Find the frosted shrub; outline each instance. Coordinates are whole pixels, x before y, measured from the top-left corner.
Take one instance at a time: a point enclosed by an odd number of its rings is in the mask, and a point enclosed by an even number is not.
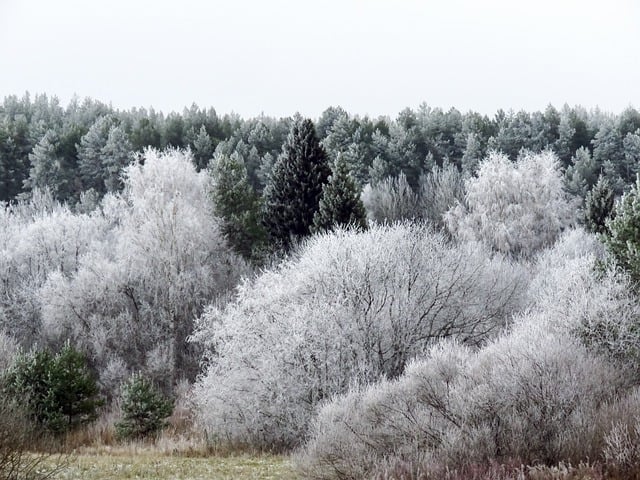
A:
[[[465,191],[464,176],[453,164],[449,164],[442,167],[435,166],[431,172],[421,175],[420,180],[420,184],[419,207],[422,218],[430,222],[436,227],[440,228],[445,227],[444,216],[448,211],[459,203],[464,203]]]
[[[306,478],[369,478],[373,472],[379,471],[386,457],[392,459],[392,463],[406,462],[416,468],[432,457],[433,453],[442,443],[443,437],[452,426],[452,422],[459,422],[458,414],[452,410],[452,396],[472,353],[460,344],[448,342],[433,347],[424,359],[410,363],[404,375],[393,381],[383,380],[373,386],[352,390],[347,394],[335,398],[321,408],[310,429],[310,439],[304,447],[295,457],[296,464]]]
[[[385,223],[389,224],[403,220],[420,218],[421,214],[419,206],[419,198],[410,185],[404,173],[400,173],[397,177],[389,177],[375,184],[368,184],[364,187],[361,198],[366,211],[368,220],[372,222]]]
[[[296,458],[299,468],[306,477],[319,479],[367,478],[388,464],[403,464],[415,477],[431,468],[438,470],[517,459],[525,464],[540,462],[554,464],[560,461],[576,461],[597,456],[602,443],[601,433],[590,427],[603,404],[613,400],[623,383],[615,368],[605,360],[593,355],[575,339],[550,333],[547,319],[537,316],[526,316],[519,320],[514,328],[475,353],[454,344],[435,346],[424,359],[414,362],[397,381],[382,381],[363,390],[355,390],[324,405],[320,410],[312,426],[310,438]]]
[[[16,341],[11,337],[4,332],[0,331],[0,377],[3,372],[12,366],[17,357],[19,352],[19,348]]]
[[[629,381],[639,381],[637,372],[640,365],[640,309],[629,278],[620,272],[602,267],[603,247],[592,235],[580,230],[570,230],[564,234],[554,247],[542,253],[533,267],[534,274],[528,290],[531,311],[553,313],[553,329],[560,335],[573,335],[594,352],[605,355],[623,367]]]
[[[362,234],[344,230],[311,238],[296,256],[279,266],[240,286],[236,298],[224,308],[210,307],[199,321],[194,338],[204,343],[207,352],[207,366],[194,391],[202,420],[210,431],[225,440],[268,446],[273,444],[287,446],[297,443],[304,435],[311,415],[316,405],[336,394],[345,392],[352,386],[377,380],[382,375],[393,379],[403,372],[407,363],[437,339],[456,338],[465,343],[477,344],[499,329],[519,304],[521,272],[509,262],[497,257],[492,259],[482,247],[452,245],[425,226],[402,224],[393,226],[377,226]]]
[[[458,204],[445,215],[445,222],[449,230],[461,239],[482,241],[494,250],[513,255],[530,256],[540,249],[552,245],[563,230],[573,223],[575,216],[568,196],[563,189],[562,177],[556,156],[549,151],[538,154],[525,153],[513,164],[506,155],[493,152],[480,164],[477,176],[466,179],[466,205]]]

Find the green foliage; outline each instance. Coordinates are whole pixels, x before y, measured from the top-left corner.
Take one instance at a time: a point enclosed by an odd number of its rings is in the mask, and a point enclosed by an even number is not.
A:
[[[328,183],[323,186],[323,192],[319,207],[314,216],[313,231],[325,231],[341,226],[349,226],[363,230],[367,228],[366,212],[355,183],[349,173],[346,163],[339,157],[335,165],[335,170]]]
[[[103,402],[98,396],[98,387],[87,365],[84,355],[67,344],[56,356],[45,350],[37,351],[19,358],[8,376],[6,389],[8,394],[25,399],[30,413],[39,424],[53,433],[59,434],[70,430],[79,425],[95,419],[97,415],[97,409]]]
[[[584,223],[587,229],[594,233],[607,234],[606,222],[613,212],[615,194],[610,182],[607,178],[601,175],[596,184],[587,195],[585,201],[584,214]]]
[[[640,177],[638,177],[633,188],[622,196],[615,206],[615,216],[606,221],[606,226],[609,231],[604,238],[605,244],[617,265],[629,274],[631,279],[637,287],[640,281]]]
[[[252,259],[261,249],[265,241],[266,234],[260,222],[260,203],[258,197],[249,183],[247,172],[243,161],[239,154],[235,153],[230,156],[226,155],[217,155],[212,163],[213,190],[212,192],[214,211],[223,221],[222,229],[229,243],[234,250],[248,260]]]
[[[122,400],[123,419],[116,424],[116,430],[119,437],[123,439],[132,439],[148,437],[157,433],[167,426],[166,418],[170,416],[173,410],[173,403],[159,392],[152,383],[140,374],[134,374],[123,387]]]
[[[282,152],[273,167],[270,177],[270,182],[264,190],[264,213],[263,222],[272,241],[288,250],[295,240],[310,234],[314,216],[319,207],[323,185],[327,182],[330,172],[326,154],[317,137],[313,122],[308,119],[296,119],[282,148]]]

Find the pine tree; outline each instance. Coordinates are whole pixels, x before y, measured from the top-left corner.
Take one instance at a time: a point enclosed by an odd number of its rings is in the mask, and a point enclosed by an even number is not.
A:
[[[595,233],[603,234],[607,234],[606,221],[611,215],[613,211],[615,194],[610,182],[607,178],[601,175],[596,184],[588,194],[585,200],[584,214],[584,221],[586,228]]]
[[[140,374],[134,374],[123,387],[122,400],[123,419],[115,425],[118,436],[123,439],[139,439],[154,435],[167,426],[166,418],[171,415],[174,406],[172,401],[161,394],[150,381]]]
[[[232,248],[246,259],[250,260],[260,251],[264,243],[265,237],[264,229],[260,222],[260,208],[259,199],[249,183],[247,172],[241,156],[237,152],[231,155],[217,154],[214,158],[212,167],[213,187],[212,194],[215,214],[222,219],[222,230]]]
[[[319,207],[323,185],[327,182],[330,172],[326,154],[320,144],[312,120],[298,118],[294,123],[270,175],[270,182],[264,190],[264,212],[263,222],[272,241],[286,249],[290,248],[294,240],[310,234],[314,216]]]
[[[192,150],[197,170],[199,171],[205,168],[213,155],[214,149],[213,141],[207,131],[204,125],[202,125],[198,133],[193,140]]]
[[[635,184],[629,192],[625,193],[615,205],[615,215],[606,221],[607,232],[604,238],[604,243],[619,267],[626,271],[638,287],[640,280],[640,177],[638,177]]]
[[[108,116],[104,116],[97,119],[90,128],[88,132],[82,137],[79,145],[77,145],[78,157],[78,168],[84,191],[92,188],[101,194],[106,193],[105,182],[105,174],[102,161],[103,157],[103,150],[108,141],[109,133],[113,125],[113,119]]]
[[[117,191],[122,189],[123,183],[121,177],[122,169],[131,162],[133,150],[127,134],[120,126],[112,126],[109,132],[106,144],[101,150],[101,157],[103,169],[104,184],[107,191]]]
[[[65,191],[64,180],[64,176],[62,170],[62,160],[58,152],[58,147],[59,137],[54,131],[48,130],[29,155],[31,165],[29,178],[25,182],[25,186],[31,190],[38,188],[43,189],[48,188],[54,195],[55,199],[62,200],[61,192]]]
[[[313,232],[319,232],[329,230],[339,226],[348,226],[363,230],[367,229],[366,212],[355,183],[349,172],[346,164],[342,157],[338,157],[334,168],[334,172],[329,179],[328,183],[324,185],[319,207],[314,216]]]

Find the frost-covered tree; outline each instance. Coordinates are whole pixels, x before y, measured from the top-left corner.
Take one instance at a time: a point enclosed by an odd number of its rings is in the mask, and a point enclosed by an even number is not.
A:
[[[224,307],[210,307],[198,321],[194,339],[204,343],[206,350],[206,368],[196,385],[195,396],[203,424],[223,440],[266,446],[290,446],[302,439],[312,413],[318,404],[336,394],[346,392],[350,386],[373,381],[383,375],[393,378],[401,374],[407,363],[438,338],[456,338],[465,343],[476,345],[501,328],[511,313],[519,308],[522,274],[518,268],[497,256],[491,259],[483,248],[453,245],[425,226],[402,224],[393,226],[374,226],[364,232],[341,230],[311,237],[294,257],[240,286],[234,299]]]
[[[102,166],[102,173],[104,180],[104,188],[108,191],[113,192],[121,190],[123,186],[122,179],[122,172],[124,168],[133,161],[133,150],[127,134],[121,126],[112,126],[109,131],[106,143],[101,150],[100,154]]]
[[[359,229],[367,229],[366,212],[355,183],[348,170],[346,163],[340,157],[335,161],[333,172],[328,181],[323,187],[321,199],[319,203],[319,207],[314,216],[314,221],[312,230],[318,232],[332,229],[338,227],[351,227]]]
[[[57,272],[64,277],[72,276],[79,266],[81,257],[89,251],[94,241],[102,239],[106,228],[106,222],[99,215],[75,214],[67,207],[56,202],[48,191],[34,190],[29,201],[22,201],[0,210],[0,327],[27,348],[38,342],[41,346],[47,341],[41,329],[39,289],[43,286],[51,273]]]
[[[25,182],[28,189],[32,190],[37,189],[49,189],[56,198],[61,198],[59,194],[64,192],[64,184],[63,160],[58,151],[58,146],[59,136],[53,131],[49,129],[35,146],[29,157],[31,165],[29,177]]]
[[[124,191],[117,196],[107,195],[101,205],[101,212],[111,228],[104,240],[93,245],[91,251],[80,257],[78,271],[68,276],[58,272],[51,273],[39,294],[42,304],[43,321],[48,334],[61,338],[69,338],[87,352],[98,369],[102,385],[114,389],[132,371],[141,371],[168,388],[181,377],[192,377],[196,371],[198,359],[194,346],[186,343],[186,337],[191,333],[193,318],[201,312],[204,305],[211,302],[234,285],[242,263],[229,251],[211,206],[210,197],[210,179],[206,172],[197,173],[189,155],[176,151],[161,153],[150,149],[145,152],[143,160],[126,168],[124,172]]]
[[[384,180],[378,183],[366,185],[361,195],[361,198],[366,210],[368,219],[380,223],[392,223],[403,220],[420,218],[419,198],[410,185],[405,174],[402,172],[396,177],[388,177]]]
[[[459,238],[483,242],[495,250],[513,255],[531,255],[554,242],[560,233],[573,222],[573,208],[570,199],[563,188],[562,177],[557,164],[557,159],[553,153],[545,152],[538,154],[525,153],[514,164],[504,155],[493,152],[480,165],[477,176],[466,179],[466,206],[457,205],[446,214],[446,226]]]
[[[467,135],[465,149],[461,160],[461,164],[463,171],[473,174],[476,170],[478,165],[484,156],[481,143],[478,134],[472,132]]]
[[[206,167],[213,156],[214,150],[213,142],[203,124],[194,139],[192,145],[192,150],[197,169],[200,170],[206,168]]]
[[[438,228],[444,228],[444,215],[452,208],[459,203],[464,203],[465,190],[464,181],[465,176],[453,165],[449,164],[442,167],[435,167],[428,173],[423,175],[420,180],[420,187],[418,205],[420,217],[429,222]]]
[[[297,118],[282,148],[282,152],[271,170],[270,181],[264,192],[264,221],[267,231],[273,242],[289,248],[295,240],[309,235],[313,222],[313,217],[318,209],[323,187],[331,173],[326,154],[317,137],[312,120]]]
[[[81,139],[79,145],[77,145],[78,157],[78,168],[81,181],[85,191],[91,188],[102,194],[106,193],[105,180],[106,176],[105,167],[103,163],[103,150],[107,143],[111,129],[114,125],[114,118],[110,116],[102,116],[93,123],[88,131]],[[110,150],[115,150],[117,147],[114,143]]]
[[[568,191],[584,199],[589,191],[591,190],[597,181],[602,165],[599,165],[591,155],[587,148],[581,147],[576,151],[575,155],[571,159],[571,164],[567,169],[565,174],[566,184]]]

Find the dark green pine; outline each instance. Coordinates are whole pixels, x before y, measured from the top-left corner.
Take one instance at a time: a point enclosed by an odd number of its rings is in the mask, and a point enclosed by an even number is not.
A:
[[[323,195],[320,201],[319,208],[314,217],[313,231],[318,232],[331,230],[337,227],[350,227],[363,230],[367,228],[366,214],[364,206],[360,198],[359,192],[346,164],[342,159],[338,158],[335,165],[335,171],[323,189]]]
[[[323,185],[327,182],[330,172],[326,154],[318,139],[313,122],[308,119],[297,119],[294,123],[271,173],[270,182],[266,187],[264,193],[264,214],[263,221],[270,238],[273,243],[288,250],[297,239],[310,235],[314,216],[319,207]]]

